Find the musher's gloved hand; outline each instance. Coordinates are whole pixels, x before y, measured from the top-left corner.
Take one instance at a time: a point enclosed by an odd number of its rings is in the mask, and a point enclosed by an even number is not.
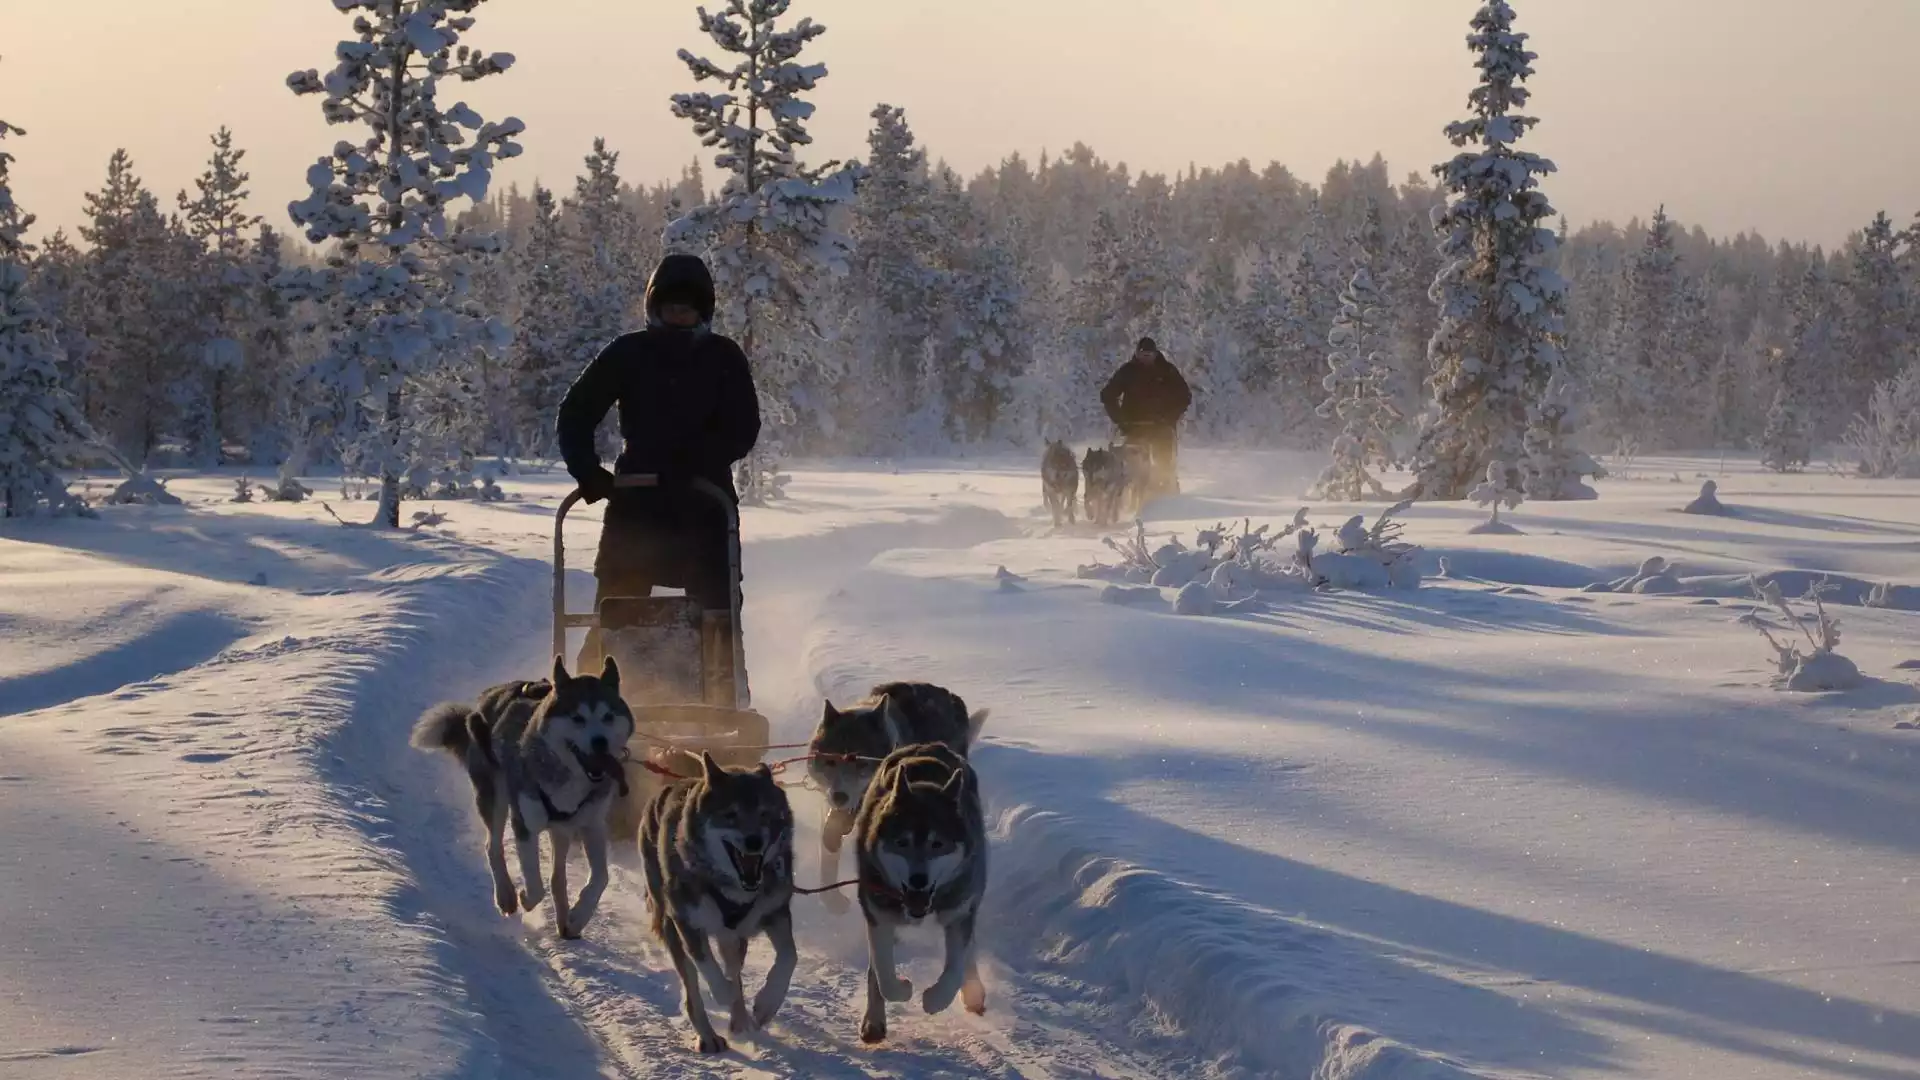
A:
[[[610,497],[615,487],[615,476],[603,466],[597,466],[592,472],[580,479],[579,486],[583,501],[590,505]]]

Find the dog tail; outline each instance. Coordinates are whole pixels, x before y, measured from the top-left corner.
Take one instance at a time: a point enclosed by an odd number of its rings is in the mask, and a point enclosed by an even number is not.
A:
[[[414,747],[428,751],[445,750],[463,757],[472,743],[469,721],[471,711],[467,705],[456,703],[442,703],[427,710],[414,724],[410,741]]]

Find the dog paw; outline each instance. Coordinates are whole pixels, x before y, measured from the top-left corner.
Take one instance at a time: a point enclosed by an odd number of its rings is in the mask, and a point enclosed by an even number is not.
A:
[[[755,998],[751,1017],[756,1027],[764,1028],[775,1018],[783,1004],[784,995],[775,996],[764,991]]]
[[[519,910],[518,903],[515,893],[512,888],[496,891],[495,903],[503,916],[512,916]]]
[[[901,1003],[909,1001],[913,993],[913,983],[908,979],[896,976],[890,977],[882,976],[880,986],[882,995],[887,1001]]]
[[[557,927],[558,937],[564,940],[581,940],[583,935],[581,929],[574,925],[564,923]]]
[[[544,888],[522,888],[519,893],[519,902],[522,909],[530,912],[544,900],[546,894]]]
[[[966,1011],[975,1016],[985,1015],[986,1009],[986,992],[983,984],[972,983],[963,986],[961,996],[963,1005]]]
[[[937,982],[922,994],[922,1004],[924,1012],[930,1015],[945,1011],[953,1003],[957,990]]]
[[[887,1026],[884,1017],[877,1018],[870,1016],[863,1019],[859,1033],[862,1042],[870,1045],[882,1042],[887,1038]]]
[[[725,1053],[729,1047],[727,1040],[716,1033],[708,1035],[695,1035],[694,1046],[698,1052],[704,1054],[712,1054]]]
[[[741,1035],[755,1031],[759,1027],[758,1018],[742,1004],[730,1013],[728,1030],[731,1035]]]

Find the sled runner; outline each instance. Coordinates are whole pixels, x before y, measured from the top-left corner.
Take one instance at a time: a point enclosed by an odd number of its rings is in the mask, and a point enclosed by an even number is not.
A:
[[[725,766],[748,766],[758,763],[768,742],[768,719],[750,708],[742,667],[739,572],[741,558],[738,511],[718,486],[695,477],[689,488],[717,502],[726,514],[731,603],[727,609],[708,610],[690,596],[613,596],[604,598],[594,613],[571,613],[566,610],[564,523],[569,510],[583,497],[577,488],[562,501],[554,519],[552,653],[564,657],[568,629],[598,630],[599,654],[581,659],[597,670],[604,654],[614,657],[622,674],[622,695],[635,717],[634,750],[664,768],[683,750],[696,760],[703,749]],[[654,487],[659,479],[646,473],[617,476],[615,487]]]

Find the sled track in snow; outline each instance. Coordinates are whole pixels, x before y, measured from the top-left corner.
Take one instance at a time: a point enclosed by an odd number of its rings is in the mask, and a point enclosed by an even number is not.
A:
[[[1144,1077],[1206,1075],[1181,1039],[1148,1029],[1067,976],[1009,970],[985,941],[990,1012],[980,1019],[958,1010],[927,1017],[914,1005],[894,1005],[890,1042],[872,1049],[858,1043],[857,1018],[864,999],[864,937],[858,912],[831,916],[814,896],[795,899],[801,957],[788,1001],[769,1031],[733,1039],[730,1053],[705,1058],[689,1050],[677,976],[646,930],[642,884],[630,851],[617,852],[607,899],[583,941],[561,942],[552,933],[548,901],[532,914],[504,919],[493,909],[465,778],[449,762],[406,747],[410,719],[427,706],[545,666],[548,567],[534,560],[503,559],[452,579],[428,578],[396,590],[391,634],[350,676],[354,715],[321,748],[322,769],[368,839],[393,853],[412,884],[387,900],[394,918],[433,930],[455,1010],[471,1017],[468,1065],[487,1063],[500,1075],[680,1077],[861,1077],[881,1073],[922,1077]],[[814,689],[803,665],[767,655],[794,627],[755,617],[755,610],[811,615],[817,601],[882,550],[916,546],[965,547],[1015,530],[999,515],[960,509],[929,521],[871,524],[749,548],[750,653],[783,674],[770,686],[754,664],[757,700],[813,701]],[[816,806],[808,794],[796,794],[798,877],[808,885],[817,871]],[[938,966],[932,943],[909,938],[902,955],[912,975],[925,982]],[[813,714],[794,709],[773,718],[781,737],[810,730]],[[769,950],[756,942],[746,969],[750,985],[763,979]],[[481,626],[500,644],[475,653],[463,640]]]

